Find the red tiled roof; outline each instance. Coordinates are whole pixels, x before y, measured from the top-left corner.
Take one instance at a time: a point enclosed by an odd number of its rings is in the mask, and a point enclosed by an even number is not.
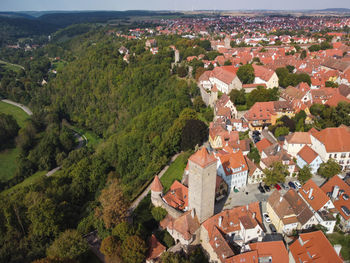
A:
[[[314,160],[318,155],[314,150],[309,147],[310,146],[305,145],[298,153],[298,154],[303,160],[309,164]]]
[[[163,187],[158,176],[159,175],[156,175],[152,183],[151,187],[151,191],[157,192],[161,192],[163,191]]]
[[[289,259],[288,252],[283,242],[284,241],[272,241],[270,242],[260,242],[249,244],[250,249],[254,251],[257,251],[258,255],[259,258],[270,257],[272,258],[271,262],[285,263],[289,262]]]
[[[226,259],[225,263],[258,263],[258,254],[256,250],[247,252],[237,255],[234,256],[227,259]]]
[[[202,148],[192,155],[189,159],[191,161],[199,165],[204,168],[205,167],[215,162],[216,163],[217,161],[213,154],[209,154],[206,148],[204,147],[202,147]]]
[[[345,126],[341,126],[336,128],[328,128],[321,130],[322,131],[312,133],[312,135],[324,144],[328,153],[333,152],[350,152],[350,131],[349,127]]]
[[[147,259],[155,259],[159,257],[166,249],[166,247],[160,243],[157,239],[153,233],[149,240],[149,247]]]
[[[287,142],[291,144],[311,144],[311,139],[309,133],[305,132],[295,132],[287,136],[286,137]]]
[[[258,77],[263,80],[268,81],[269,81],[272,76],[274,73],[274,71],[263,66],[261,66],[253,64],[254,71],[255,77]]]
[[[338,186],[340,190],[344,190],[344,194],[348,194],[346,195],[350,196],[350,186],[347,184],[340,178],[336,175],[337,176],[334,176],[326,183],[321,187],[322,191],[327,194],[328,193],[332,193],[335,186]],[[335,207],[338,210],[342,217],[346,219],[346,220],[350,219],[350,216],[348,216],[342,211],[341,207],[344,206],[348,208],[350,211],[350,198],[347,199],[349,200],[345,200],[343,196],[339,196],[336,200],[332,200]]]
[[[337,106],[339,102],[345,102],[350,103],[350,100],[342,95],[337,93],[338,94],[333,95],[325,104],[330,106],[335,107]]]
[[[309,179],[302,187],[300,191],[299,192],[310,205],[316,211],[320,210],[330,199],[316,184],[312,179]],[[312,189],[312,193],[311,198],[309,198],[310,189]]]
[[[175,208],[180,210],[184,210],[188,205],[188,188],[176,180],[175,180],[173,184],[171,186],[169,190],[163,197],[163,198],[166,202],[166,203]]]
[[[268,140],[265,138],[262,139],[262,140],[257,143],[256,142],[256,146],[259,152],[261,153],[263,150],[272,145],[272,143]]]
[[[340,263],[344,261],[338,256],[333,247],[325,236],[322,231],[314,231],[316,232],[303,233],[299,235],[299,239],[295,240],[289,247],[290,250],[294,258],[295,262],[311,263],[315,262],[320,263]]]
[[[274,104],[271,100],[271,102],[256,102],[249,111],[245,113],[244,117],[249,121],[258,120],[269,120],[271,119],[271,115],[275,115]]]

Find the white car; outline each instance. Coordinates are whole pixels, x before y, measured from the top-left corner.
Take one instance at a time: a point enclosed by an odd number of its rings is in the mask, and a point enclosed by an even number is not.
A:
[[[299,181],[294,181],[295,187],[296,185],[297,190],[301,188],[302,186]]]
[[[267,213],[263,213],[263,217],[266,222],[269,223],[271,222],[271,220],[268,214]]]

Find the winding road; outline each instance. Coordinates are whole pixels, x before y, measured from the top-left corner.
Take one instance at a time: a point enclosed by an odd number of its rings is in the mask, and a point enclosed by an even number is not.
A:
[[[74,148],[75,150],[87,145],[87,139],[85,136],[85,135],[80,134],[72,129],[68,127],[70,129],[73,131],[74,131],[74,137],[78,139],[78,145]],[[28,107],[24,105],[7,99],[6,99],[1,100],[1,101],[15,106],[20,108],[21,109],[30,116],[34,115],[33,114],[33,113]],[[59,166],[55,168],[48,172],[47,172],[46,176],[50,176],[54,174],[56,172],[62,168]]]

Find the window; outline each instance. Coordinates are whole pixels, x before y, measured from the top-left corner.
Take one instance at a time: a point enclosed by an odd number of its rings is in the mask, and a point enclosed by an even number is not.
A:
[[[334,154],[334,158],[337,158],[337,154]]]
[[[344,153],[342,153],[341,156],[341,158],[346,158],[346,154]]]
[[[329,158],[332,158],[332,154],[329,154]]]

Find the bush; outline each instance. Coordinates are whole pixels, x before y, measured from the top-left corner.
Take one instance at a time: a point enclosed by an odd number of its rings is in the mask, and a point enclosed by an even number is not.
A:
[[[153,207],[151,211],[152,215],[155,220],[159,222],[164,219],[167,214],[167,212],[164,208],[160,207]]]

